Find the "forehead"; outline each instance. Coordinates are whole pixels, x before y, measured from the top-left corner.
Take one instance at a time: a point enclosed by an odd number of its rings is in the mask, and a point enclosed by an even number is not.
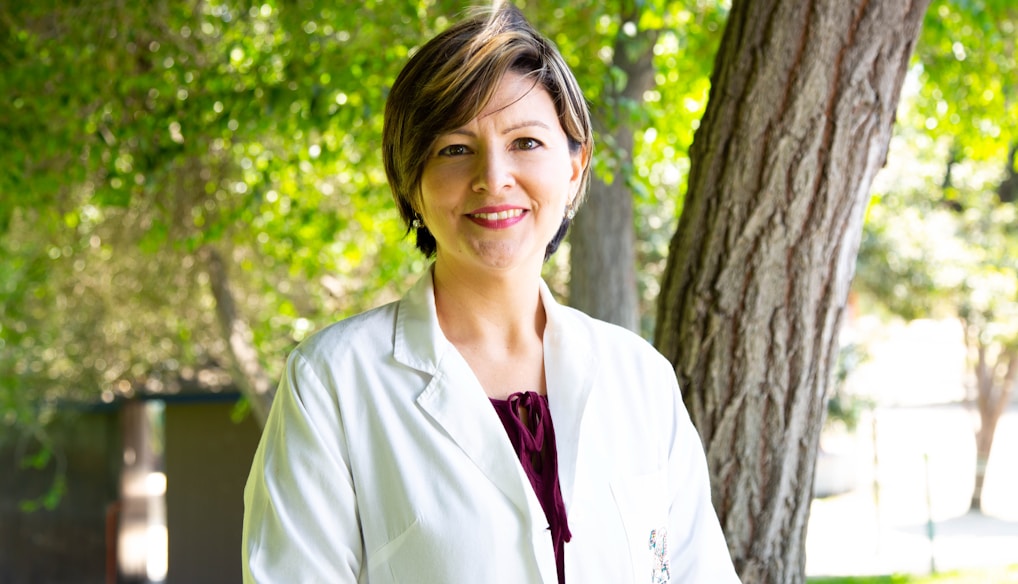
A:
[[[514,119],[521,117],[531,117],[545,119],[549,118],[557,120],[557,112],[551,96],[539,81],[533,77],[510,71],[505,74],[499,82],[490,100],[472,121],[477,122],[489,119],[499,120]]]

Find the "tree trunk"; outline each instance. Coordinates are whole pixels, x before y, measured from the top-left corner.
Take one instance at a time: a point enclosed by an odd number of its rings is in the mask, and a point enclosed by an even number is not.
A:
[[[837,333],[851,280],[872,179],[884,163],[900,91],[928,0],[735,0],[714,68],[710,101],[692,147],[689,186],[677,231],[672,241],[660,299],[655,342],[675,366],[687,406],[703,440],[711,471],[713,500],[744,584],[804,582],[804,545],[825,392],[837,347]]]
[[[606,91],[607,120],[594,120],[600,135],[609,148],[615,150],[620,170],[610,184],[593,177],[589,196],[573,222],[570,237],[570,305],[594,317],[639,332],[639,297],[636,280],[636,262],[633,194],[623,178],[631,175],[635,128],[626,113],[626,103],[641,103],[645,92],[654,86],[653,48],[657,37],[657,31],[641,31],[631,37],[620,29],[614,47],[614,64],[624,74],[625,84],[617,91]],[[637,5],[632,3],[621,16],[623,23],[637,19]]]
[[[982,494],[985,476],[997,425],[1009,402],[1011,391],[1018,376],[1018,351],[1001,351],[994,364],[990,364],[987,353],[989,348],[979,340],[979,331],[975,330],[971,335],[975,338],[970,342],[976,346],[975,376],[977,391],[976,403],[980,421],[979,427],[976,432],[976,464],[974,489],[970,503],[970,512],[982,512]],[[967,335],[972,329],[973,325],[966,323],[965,328]]]
[[[217,316],[233,361],[232,366],[234,381],[248,400],[256,420],[260,426],[264,426],[274,395],[274,385],[259,361],[251,330],[238,313],[230,286],[226,267],[219,253],[211,247],[206,247],[202,251],[206,264],[213,295],[215,299]]]
[[[634,216],[632,196],[625,184],[618,180],[610,185],[594,178],[587,201],[574,220],[570,236],[570,305],[596,318],[639,332],[638,292],[636,282]]]

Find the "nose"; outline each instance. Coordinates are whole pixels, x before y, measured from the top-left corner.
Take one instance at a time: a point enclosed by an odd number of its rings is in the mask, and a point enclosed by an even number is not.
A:
[[[512,162],[507,154],[494,149],[487,149],[477,155],[474,172],[473,189],[476,192],[498,193],[512,185],[514,181],[513,167]]]

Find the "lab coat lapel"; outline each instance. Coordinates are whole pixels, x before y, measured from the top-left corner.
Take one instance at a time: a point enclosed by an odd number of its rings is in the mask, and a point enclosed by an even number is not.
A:
[[[436,421],[483,473],[522,511],[533,519],[535,510],[531,505],[531,497],[536,502],[536,517],[540,518],[544,515],[535,497],[528,496],[529,485],[504,430],[490,402],[469,366],[456,351],[449,351],[443,360],[432,381],[416,401],[421,408]]]
[[[543,512],[492,405],[469,365],[441,332],[435,308],[432,276],[429,271],[414,287],[400,303],[394,341],[394,357],[400,362],[432,375],[431,380],[416,400],[420,408],[437,423],[472,461],[530,521],[545,522]]]
[[[597,371],[598,364],[594,357],[594,348],[591,343],[592,336],[587,321],[571,309],[562,306],[557,303],[546,285],[542,282],[541,294],[547,317],[547,322],[544,335],[545,371],[550,411],[554,426],[558,456],[559,481],[564,503],[568,513],[571,505],[580,457],[580,436],[583,416]]]
[[[533,535],[530,542],[541,576],[541,582],[550,584],[556,581],[555,559],[547,528],[548,524],[542,508],[491,404],[468,364],[456,350],[446,352],[432,381],[416,401],[421,408],[435,420],[484,474],[519,510],[526,529]]]

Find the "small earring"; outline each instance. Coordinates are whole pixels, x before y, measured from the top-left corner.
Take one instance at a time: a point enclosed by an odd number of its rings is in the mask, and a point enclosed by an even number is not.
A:
[[[576,211],[573,207],[571,203],[570,205],[567,206],[565,216],[566,219],[571,220],[574,218]]]
[[[419,229],[423,227],[425,227],[424,226],[423,222],[419,216],[415,216],[412,220],[411,223],[411,227],[414,229]]]

